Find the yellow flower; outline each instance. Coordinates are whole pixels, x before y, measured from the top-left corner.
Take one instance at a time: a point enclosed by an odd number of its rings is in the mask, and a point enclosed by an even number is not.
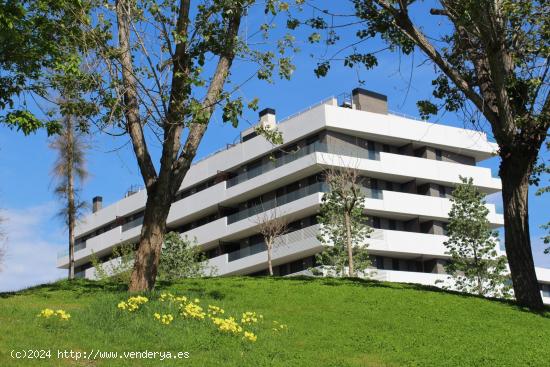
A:
[[[118,304],[117,307],[122,310],[126,310],[130,312],[132,312],[138,309],[140,305],[148,302],[148,298],[147,297],[139,296],[133,296],[135,297],[131,297],[125,302],[123,301]]]
[[[244,334],[243,339],[246,339],[250,341],[251,342],[255,342],[257,340],[257,336],[252,332],[249,332],[245,331]]]
[[[71,316],[70,315],[70,314],[65,311],[61,309],[59,309],[55,311],[51,309],[47,308],[43,310],[42,310],[38,316],[38,317],[49,318],[52,316],[58,316],[60,320],[68,321]]]
[[[161,317],[159,313],[155,313],[154,316],[154,318],[158,320],[159,318],[160,320],[160,316]]]
[[[47,309],[43,309],[38,316],[39,317],[48,318],[55,314],[55,313],[52,309],[46,308]]]
[[[192,301],[195,303],[200,303],[200,300],[197,298],[196,298]]]
[[[212,318],[212,322],[217,326],[220,331],[225,332],[236,334],[242,332],[242,328],[236,321],[233,317],[230,317],[226,319],[218,318]]]
[[[242,314],[241,323],[246,324],[251,324],[256,323],[258,322],[258,318],[255,312],[246,312]]]
[[[224,314],[225,312],[223,309],[217,306],[211,305],[209,305],[208,308],[209,317],[214,316],[220,314]]]
[[[193,303],[189,303],[184,306],[182,311],[182,315],[189,318],[193,318],[197,319],[202,320],[204,319],[206,315],[203,311],[203,309],[198,305]]]

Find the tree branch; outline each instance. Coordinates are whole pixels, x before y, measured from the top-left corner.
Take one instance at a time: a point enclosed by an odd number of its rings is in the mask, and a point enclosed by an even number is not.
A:
[[[218,63],[202,105],[204,112],[205,120],[208,121],[221,94],[226,80],[229,74],[229,70],[235,56],[235,48],[243,10],[240,6],[231,12],[226,34],[226,43],[220,56]],[[176,178],[173,183],[173,190],[178,190],[185,173],[189,168],[194,157],[195,157],[198,146],[207,128],[207,124],[203,121],[196,121],[190,124],[190,130],[182,151],[174,164],[173,171]]]
[[[124,112],[127,123],[127,129],[132,141],[132,144],[145,185],[149,190],[155,183],[157,178],[157,174],[148,151],[147,144],[144,137],[143,130],[139,115],[139,106],[137,94],[137,83],[134,74],[131,54],[129,25],[130,21],[130,3],[126,0],[116,0],[116,9],[118,28],[120,52],[120,61],[122,68],[122,79],[124,87],[123,97],[124,101]]]
[[[382,0],[375,0],[377,4],[392,15],[396,25],[402,30],[404,34],[408,36],[452,81],[476,106],[492,124],[498,123],[498,116],[492,111],[486,108],[484,100],[473,88],[445,59],[427,39],[423,33],[415,27],[406,11],[396,9],[386,1]]]

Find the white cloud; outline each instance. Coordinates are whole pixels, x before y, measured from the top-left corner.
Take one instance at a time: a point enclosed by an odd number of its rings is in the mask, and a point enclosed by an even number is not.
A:
[[[55,218],[56,208],[53,202],[41,205],[22,209],[8,209],[2,210],[2,216],[5,220],[2,225],[7,238],[7,252],[0,278],[0,292],[16,290],[39,284],[53,281],[62,278],[66,275],[66,270],[56,269],[57,252],[65,247],[65,241],[61,223]]]

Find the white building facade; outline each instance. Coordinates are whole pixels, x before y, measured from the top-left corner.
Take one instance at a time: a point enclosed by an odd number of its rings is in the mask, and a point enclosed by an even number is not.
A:
[[[328,189],[322,173],[329,166],[353,167],[359,171],[367,197],[365,211],[374,230],[368,242],[368,249],[373,261],[374,279],[434,285],[436,280],[446,280],[443,266],[448,258],[443,245],[451,202],[449,198],[453,188],[460,180],[459,176],[471,177],[480,191],[489,194],[501,191],[500,179],[491,175],[490,169],[476,166],[476,162],[492,157],[497,148],[483,133],[401,117],[387,112],[387,97],[357,87],[349,100],[339,104],[337,98],[331,98],[277,123],[274,109],[265,109],[260,114],[260,124],[276,126],[283,136],[284,145],[274,147],[251,128],[242,132],[240,141],[197,162],[191,167],[171,208],[167,223],[168,228],[196,241],[208,258],[208,265],[220,275],[247,275],[264,274],[267,270],[267,256],[265,246],[258,232],[258,214],[274,209],[290,224],[287,233],[278,240],[273,251],[274,275],[300,274],[315,266],[315,254],[321,252],[316,217],[323,193]],[[101,207],[101,197],[94,198],[94,211],[80,222],[76,231],[75,260],[76,271],[79,276],[92,278],[95,272],[91,264],[92,255],[107,262],[115,245],[125,242],[138,243],[146,197],[145,190],[128,193],[122,200],[105,207]],[[537,269],[545,301],[550,302],[550,269]],[[503,217],[492,204],[487,204],[491,224],[496,228],[503,225]],[[58,268],[68,268],[68,252],[58,254]]]

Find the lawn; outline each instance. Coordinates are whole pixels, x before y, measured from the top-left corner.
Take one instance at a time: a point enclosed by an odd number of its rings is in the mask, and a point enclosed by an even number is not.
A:
[[[343,279],[277,278],[235,278],[190,279],[171,284],[161,283],[155,292],[144,295],[150,300],[131,313],[116,306],[130,296],[121,285],[99,283],[81,280],[70,283],[66,281],[31,288],[20,292],[0,294],[0,366],[273,366],[549,366],[550,312],[543,315],[527,312],[509,303],[456,294],[418,286]],[[192,299],[198,298],[201,306],[215,305],[225,309],[224,317],[234,316],[240,324],[243,311],[257,312],[259,322],[242,326],[244,331],[252,331],[258,337],[255,342],[244,339],[242,332],[237,335],[221,332],[207,316],[204,320],[188,319],[178,313],[177,302],[159,301],[161,294],[167,292]],[[120,353],[133,351],[168,352],[188,352],[188,359],[140,359],[124,358]],[[38,359],[12,359],[11,351],[50,350],[52,358]],[[44,308],[62,309],[72,315],[67,322],[54,316],[46,319],[37,316]],[[83,353],[119,352],[117,359],[83,359]],[[57,350],[81,352],[81,360],[58,358]],[[153,317],[155,312],[174,315],[174,319],[168,326]],[[288,329],[278,327],[281,323],[287,325]]]

